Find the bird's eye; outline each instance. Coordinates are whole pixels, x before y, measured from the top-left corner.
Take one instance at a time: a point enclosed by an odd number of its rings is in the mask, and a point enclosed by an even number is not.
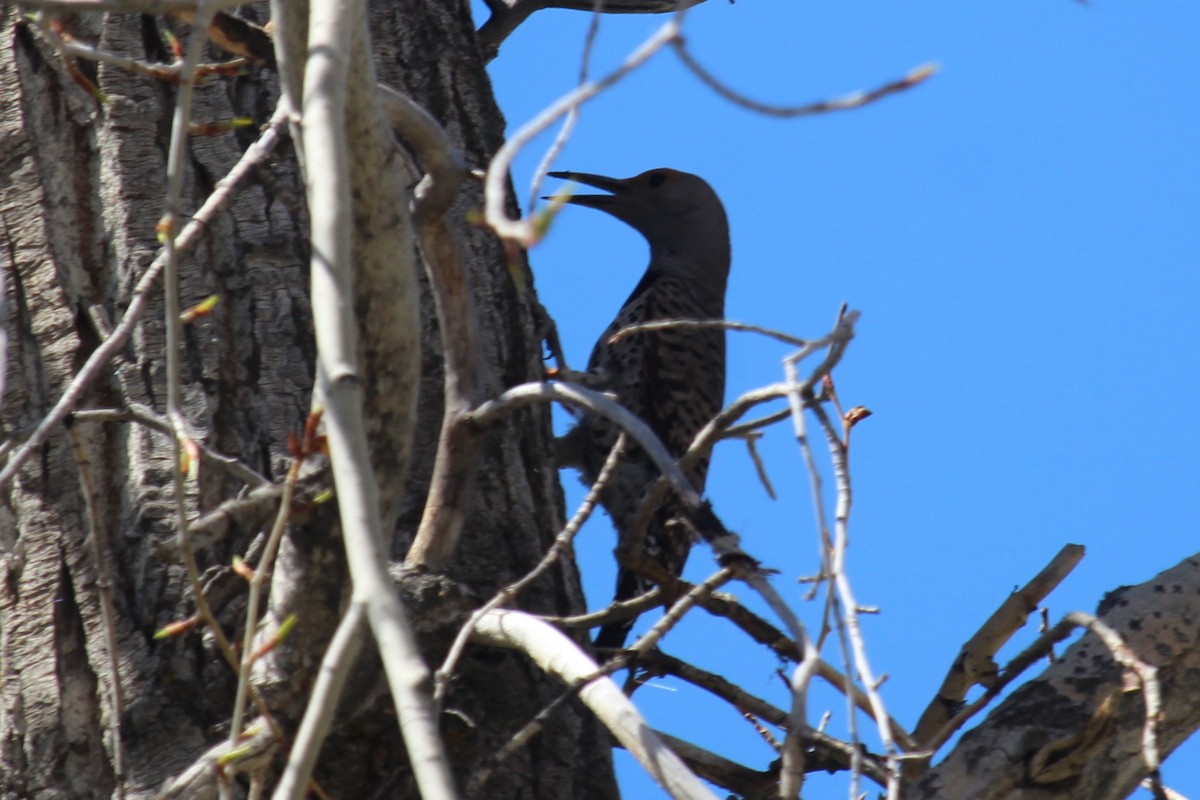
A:
[[[657,171],[650,174],[648,178],[648,183],[652,188],[656,188],[660,186],[665,182],[667,177],[665,173]]]

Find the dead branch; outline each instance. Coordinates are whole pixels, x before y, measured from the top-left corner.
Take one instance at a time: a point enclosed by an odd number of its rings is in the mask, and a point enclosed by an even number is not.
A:
[[[1024,586],[1011,594],[963,646],[933,700],[921,716],[912,736],[922,746],[930,744],[932,736],[944,727],[962,704],[969,690],[976,684],[989,688],[999,675],[994,656],[1025,623],[1029,614],[1062,582],[1085,555],[1082,545],[1066,545],[1039,573]]]

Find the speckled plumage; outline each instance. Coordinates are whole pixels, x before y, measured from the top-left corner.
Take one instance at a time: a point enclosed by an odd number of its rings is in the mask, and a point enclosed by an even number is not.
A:
[[[672,329],[632,334],[612,344],[609,339],[624,327],[660,319],[722,319],[730,256],[727,219],[719,200],[708,184],[696,176],[660,168],[620,181],[579,173],[556,174],[614,192],[610,195],[576,195],[569,202],[602,209],[640,230],[651,246],[651,261],[643,277],[592,350],[588,368],[603,389],[616,395],[620,403],[647,423],[675,458],[682,457],[698,432],[722,407],[725,378],[725,332],[720,329]],[[630,531],[645,494],[660,474],[643,450],[631,442],[601,500],[622,538]],[[677,500],[672,496],[659,508],[646,530],[644,554],[674,576],[682,572],[692,543],[682,526],[666,524],[680,513]],[[598,417],[586,414],[567,436],[569,450],[574,452],[585,481],[594,481],[617,438],[616,427]],[[647,591],[653,583],[628,568],[619,568],[615,600],[624,600]],[[596,638],[597,647],[622,647],[633,621],[604,626]],[[705,457],[687,475],[698,491],[703,491],[709,462]]]

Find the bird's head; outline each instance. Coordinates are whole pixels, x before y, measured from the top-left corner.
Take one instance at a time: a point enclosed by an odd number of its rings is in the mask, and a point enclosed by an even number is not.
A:
[[[549,176],[565,179],[606,191],[610,194],[573,194],[565,202],[600,209],[625,222],[640,232],[650,243],[652,251],[674,255],[699,255],[701,251],[728,260],[729,239],[727,218],[720,200],[706,181],[695,175],[667,168],[656,168],[627,179],[617,179],[582,172],[550,172]]]

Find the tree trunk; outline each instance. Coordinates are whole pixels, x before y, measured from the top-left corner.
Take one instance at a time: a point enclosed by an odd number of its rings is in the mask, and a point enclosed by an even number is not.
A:
[[[226,735],[237,677],[203,628],[160,640],[154,632],[196,611],[186,571],[172,554],[176,534],[170,438],[128,417],[103,420],[78,416],[52,435],[6,489],[0,524],[0,783],[5,797],[150,797]],[[113,66],[76,62],[108,99],[103,104],[72,80],[59,56],[15,8],[5,7],[0,55],[0,217],[10,338],[3,416],[5,434],[18,444],[58,400],[79,368],[125,313],[132,289],[156,256],[175,86]],[[182,380],[185,417],[197,440],[277,481],[288,467],[287,436],[302,431],[311,399],[314,353],[307,283],[305,194],[286,143],[205,232],[201,244],[181,265],[181,303],[187,309],[211,294],[221,299],[212,314],[184,328]],[[563,521],[562,496],[553,462],[548,411],[522,410],[488,435],[458,555],[447,576],[404,578],[405,594],[430,667],[435,669],[462,613],[535,565]],[[371,21],[380,79],[412,97],[441,122],[472,166],[483,166],[502,139],[503,121],[492,97],[466,3],[373,3]],[[293,518],[274,575],[287,577],[287,593],[273,587],[269,620],[297,613],[297,631],[257,670],[258,684],[284,732],[292,732],[349,589],[335,513],[320,505]],[[513,266],[495,238],[465,219],[482,202],[479,185],[463,186],[450,219],[465,256],[484,345],[485,388],[489,394],[542,375],[532,279],[523,261]],[[519,654],[469,649],[445,704],[442,723],[457,778],[463,780],[560,691]],[[315,777],[332,797],[415,797],[404,749],[374,657],[364,658]],[[607,737],[581,709],[570,705],[552,718],[547,729],[491,779],[488,796],[520,798],[615,797]],[[76,408],[164,411],[164,329],[160,286],[132,336]],[[392,551],[401,559],[420,519],[442,414],[441,346],[427,286],[421,274],[422,371],[415,441]],[[206,595],[227,636],[240,641],[247,585],[229,566],[237,554],[256,564],[274,511],[269,502],[254,515],[236,515],[199,550]],[[81,15],[62,18],[69,33],[102,49],[145,61],[171,62],[163,28],[186,37],[188,26],[149,15]],[[203,124],[243,116],[265,123],[278,99],[277,75],[261,65],[236,78],[211,79],[197,87],[194,119]],[[184,193],[186,212],[197,210],[258,134],[246,128],[190,141]],[[547,613],[578,612],[584,607],[574,564],[566,564],[520,597],[522,608]],[[193,519],[244,491],[243,477],[203,458],[185,502]],[[120,680],[119,757],[113,708],[116,691],[103,618],[104,590],[110,590]],[[211,47],[207,61],[229,57]]]

